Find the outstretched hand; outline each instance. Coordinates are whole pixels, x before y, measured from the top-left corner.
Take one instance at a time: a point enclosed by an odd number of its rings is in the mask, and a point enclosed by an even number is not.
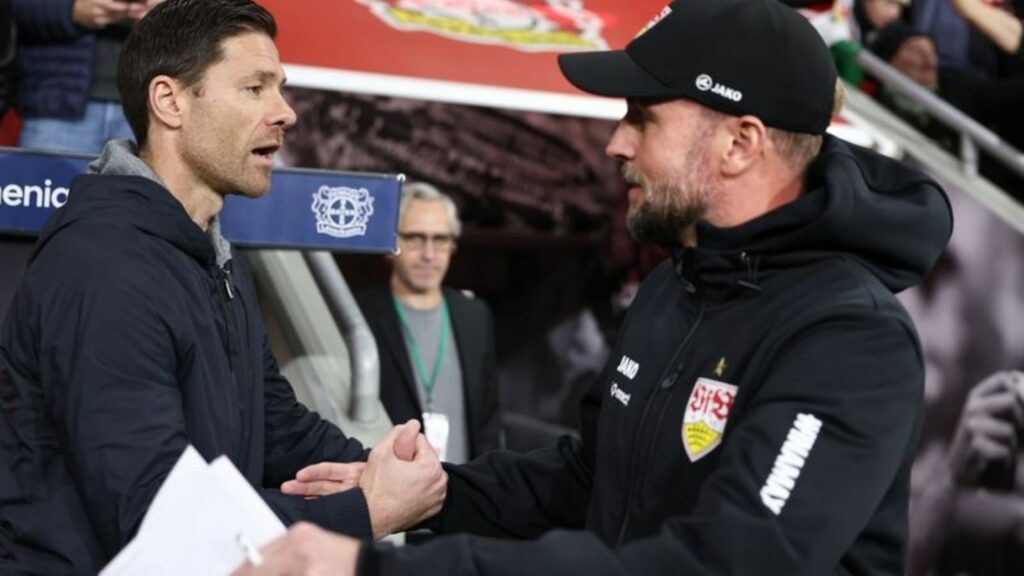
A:
[[[322,462],[302,468],[296,475],[295,479],[284,482],[281,487],[282,493],[313,498],[339,493],[359,486],[360,479],[366,468],[367,464],[363,462],[340,463]],[[394,444],[394,453],[397,458],[404,461],[413,461],[416,449],[416,439],[419,432],[419,421],[412,420],[395,428],[397,434]]]

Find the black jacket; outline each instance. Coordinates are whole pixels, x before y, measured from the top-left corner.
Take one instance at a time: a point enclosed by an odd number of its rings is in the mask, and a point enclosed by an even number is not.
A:
[[[180,203],[155,181],[137,176],[86,175],[75,178],[67,205],[53,216],[39,239],[0,336],[0,444],[0,573],[95,574],[134,534],[160,484],[189,442],[208,460],[225,453],[285,523],[307,519],[359,536],[370,537],[369,517],[361,490],[313,501],[284,495],[275,489],[305,465],[321,461],[352,461],[366,456],[361,445],[298,404],[269,350],[250,274],[239,257],[219,268],[210,238],[191,221]]]
[[[466,297],[456,290],[444,287],[444,296],[447,302],[461,367],[471,457],[475,457],[499,447],[500,426],[499,400],[495,369],[494,330],[491,312],[484,302]],[[422,421],[423,411],[397,314],[394,308],[391,292],[387,287],[365,291],[357,299],[377,342],[380,361],[380,397],[392,421],[400,424],[413,417]]]
[[[460,537],[439,539],[428,546],[391,551],[365,547],[359,568],[362,574],[414,574],[418,565],[429,564],[436,573],[491,576],[520,574],[581,575],[902,575],[906,543],[909,472],[922,413],[923,369],[918,339],[910,319],[893,294],[923,279],[950,237],[953,217],[939,185],[897,163],[827,137],[824,150],[809,171],[806,195],[742,226],[726,229],[699,225],[699,248],[680,250],[646,279],[631,308],[607,366],[584,403],[581,441],[564,438],[557,446],[525,455],[497,452],[462,467],[449,467],[449,495],[436,526],[441,530],[540,540],[526,543]],[[707,451],[717,437],[707,420],[726,424],[719,446]],[[544,531],[558,527],[585,531]]]

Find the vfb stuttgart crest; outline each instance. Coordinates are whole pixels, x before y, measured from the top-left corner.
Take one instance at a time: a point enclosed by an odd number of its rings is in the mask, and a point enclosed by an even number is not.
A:
[[[338,238],[346,238],[365,235],[368,222],[373,213],[373,199],[366,188],[355,189],[346,187],[337,187],[321,186],[317,192],[313,194],[312,210],[316,215],[316,229],[318,233]]]
[[[706,378],[699,378],[692,391],[687,403],[682,426],[682,440],[687,454],[691,462],[695,462],[708,454],[720,444],[737,391],[737,386]]]

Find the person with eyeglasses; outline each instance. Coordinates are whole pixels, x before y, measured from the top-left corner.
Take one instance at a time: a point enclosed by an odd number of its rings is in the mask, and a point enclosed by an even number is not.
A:
[[[391,271],[389,283],[360,295],[358,300],[377,341],[380,360],[381,400],[393,422],[404,422],[414,417],[422,422],[428,439],[443,462],[462,463],[499,447],[500,414],[495,367],[493,318],[487,304],[458,290],[442,287],[461,229],[457,208],[452,199],[427,183],[408,183],[403,187],[398,231],[400,251],[390,257]]]

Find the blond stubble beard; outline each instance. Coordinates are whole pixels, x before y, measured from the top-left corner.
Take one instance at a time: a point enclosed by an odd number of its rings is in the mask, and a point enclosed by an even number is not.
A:
[[[674,179],[682,185],[674,185],[667,182],[649,182],[629,166],[623,163],[621,171],[626,181],[638,184],[643,190],[643,201],[630,204],[626,217],[627,228],[634,239],[643,243],[666,246],[680,244],[684,233],[704,218],[708,211],[710,201],[716,190],[708,172],[704,149],[692,149],[687,153],[682,172]]]

